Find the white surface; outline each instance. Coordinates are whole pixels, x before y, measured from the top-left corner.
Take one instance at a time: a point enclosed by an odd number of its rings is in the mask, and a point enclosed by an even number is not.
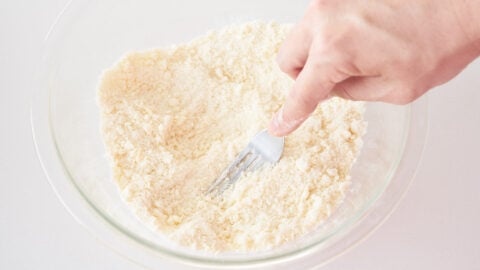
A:
[[[480,60],[478,60],[454,80],[430,93],[430,128],[424,158],[411,189],[395,212],[380,229],[357,247],[323,269],[480,269],[480,138]],[[39,56],[41,42],[48,29],[67,0],[20,1],[2,3],[0,14],[0,269],[141,269],[98,242],[69,215],[55,196],[44,176],[34,152],[29,120],[29,105],[32,88],[31,77]]]

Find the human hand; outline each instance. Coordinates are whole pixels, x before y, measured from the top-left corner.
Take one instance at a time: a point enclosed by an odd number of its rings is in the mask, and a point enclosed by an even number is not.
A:
[[[456,75],[480,54],[480,0],[373,0],[369,1],[351,0],[314,0],[309,6],[304,17],[292,30],[279,51],[278,60],[280,69],[296,80],[282,108],[274,117],[269,126],[270,133],[279,136],[287,135],[299,127],[315,109],[318,103],[332,96],[355,100],[380,101],[396,104],[405,104],[414,100],[433,87],[446,82]]]

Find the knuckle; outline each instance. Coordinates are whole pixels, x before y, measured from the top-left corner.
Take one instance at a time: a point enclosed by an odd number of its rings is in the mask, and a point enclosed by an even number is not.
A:
[[[349,77],[349,74],[353,74],[354,69],[355,66],[345,57],[343,53],[333,50],[326,51],[328,52],[319,53],[315,57],[312,64],[314,69],[323,79],[322,83],[329,85],[333,85],[338,83],[344,80]]]
[[[357,50],[354,44],[358,42],[359,36],[358,26],[354,25],[354,23],[346,22],[342,22],[335,25],[329,23],[321,25],[316,29],[315,36],[312,43],[313,49],[313,53],[319,56],[333,56],[343,61],[349,59],[347,62],[351,62],[351,57]]]
[[[292,79],[296,79],[297,76],[301,69],[293,65],[291,61],[289,61],[281,59],[277,59],[278,67],[280,70],[292,78]]]
[[[280,69],[281,70],[285,72],[289,69],[289,64],[286,58],[280,55],[276,58],[276,61]]]
[[[297,71],[297,66],[295,66],[295,64],[292,60],[282,56],[278,56],[280,57],[277,57],[276,61],[280,70],[285,73],[289,75],[289,76],[293,76]]]
[[[334,85],[344,80],[349,76],[343,71],[342,71],[341,67],[337,65],[337,66],[332,67],[327,73],[327,80],[325,83],[330,85]]]

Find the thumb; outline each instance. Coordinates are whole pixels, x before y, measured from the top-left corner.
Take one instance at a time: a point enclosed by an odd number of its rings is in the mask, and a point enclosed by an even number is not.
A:
[[[284,136],[289,134],[298,128],[310,115],[315,109],[320,102],[326,99],[330,96],[330,92],[336,84],[348,78],[348,75],[339,71],[333,63],[326,61],[318,63],[318,60],[313,60],[310,56],[296,80],[293,87],[290,91],[283,107],[275,115],[269,125],[269,131],[272,135],[279,136]]]

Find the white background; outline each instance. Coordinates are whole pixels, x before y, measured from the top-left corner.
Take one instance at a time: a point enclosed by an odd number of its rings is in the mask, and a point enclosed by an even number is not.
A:
[[[399,207],[386,223],[369,238],[348,253],[323,269],[480,269],[480,60],[478,60],[453,81],[432,91],[430,95],[430,128],[423,160],[411,188]],[[142,269],[101,244],[74,221],[55,196],[42,172],[34,151],[29,120],[29,106],[31,94],[35,87],[31,78],[40,54],[40,45],[49,27],[62,7],[66,4],[66,0],[20,1],[1,3],[0,8],[0,269]]]

